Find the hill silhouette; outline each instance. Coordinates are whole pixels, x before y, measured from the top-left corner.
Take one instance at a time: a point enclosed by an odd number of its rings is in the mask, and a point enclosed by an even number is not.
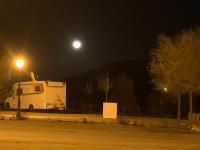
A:
[[[68,86],[68,98],[69,98],[68,102],[71,103],[87,103],[87,96],[84,92],[84,89],[86,82],[91,81],[93,84],[95,88],[94,89],[93,103],[100,103],[103,101],[104,97],[103,98],[103,93],[96,88],[97,86],[97,82],[98,76],[102,73],[108,72],[111,79],[111,80],[115,81],[115,79],[121,75],[125,75],[129,78],[133,80],[134,84],[134,90],[133,88],[136,98],[137,104],[141,106],[145,106],[145,99],[152,88],[146,67],[147,63],[142,61],[127,60],[121,62],[109,63],[98,68],[90,70],[90,71],[70,77],[66,79]]]

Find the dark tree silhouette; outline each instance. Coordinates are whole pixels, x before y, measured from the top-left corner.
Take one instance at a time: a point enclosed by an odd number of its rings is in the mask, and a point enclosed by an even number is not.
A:
[[[112,91],[111,94],[112,99],[113,99],[119,103],[119,105],[124,105],[130,108],[135,108],[137,106],[136,95],[135,97],[134,81],[130,78],[128,77],[124,74],[123,74],[119,76],[115,79],[115,83]]]

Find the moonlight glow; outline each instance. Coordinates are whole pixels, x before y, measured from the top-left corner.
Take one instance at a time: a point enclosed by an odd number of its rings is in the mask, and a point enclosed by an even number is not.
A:
[[[80,49],[82,45],[80,41],[76,40],[72,42],[74,43],[72,44],[75,49]]]

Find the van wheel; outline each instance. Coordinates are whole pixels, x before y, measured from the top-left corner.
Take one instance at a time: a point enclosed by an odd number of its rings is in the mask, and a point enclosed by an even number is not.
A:
[[[10,110],[10,103],[7,102],[5,105],[5,110]]]
[[[29,111],[33,111],[34,110],[34,106],[32,105],[33,104],[29,105]]]

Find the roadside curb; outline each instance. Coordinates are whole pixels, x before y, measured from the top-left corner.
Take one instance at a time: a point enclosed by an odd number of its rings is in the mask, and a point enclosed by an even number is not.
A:
[[[138,126],[143,126],[152,130],[153,129],[159,129],[163,130],[170,129],[177,129],[177,132],[185,132],[200,133],[200,122],[192,122],[188,120],[181,120],[162,118],[138,117],[124,116],[120,116],[116,119],[103,119],[102,115],[88,114],[64,114],[46,113],[42,113],[22,112],[21,114],[22,116],[22,120],[34,120],[49,121],[68,122],[87,123],[106,124],[115,125]],[[17,120],[16,117],[16,112],[0,112],[0,120]]]
[[[101,115],[83,114],[49,114],[35,113],[31,113],[23,112],[21,113],[22,117],[22,120],[37,120],[52,121],[69,122],[87,123],[91,123],[108,124],[117,124],[119,123],[118,119],[103,119]],[[5,112],[1,113],[0,111],[0,120],[17,120],[16,116],[14,112]]]

